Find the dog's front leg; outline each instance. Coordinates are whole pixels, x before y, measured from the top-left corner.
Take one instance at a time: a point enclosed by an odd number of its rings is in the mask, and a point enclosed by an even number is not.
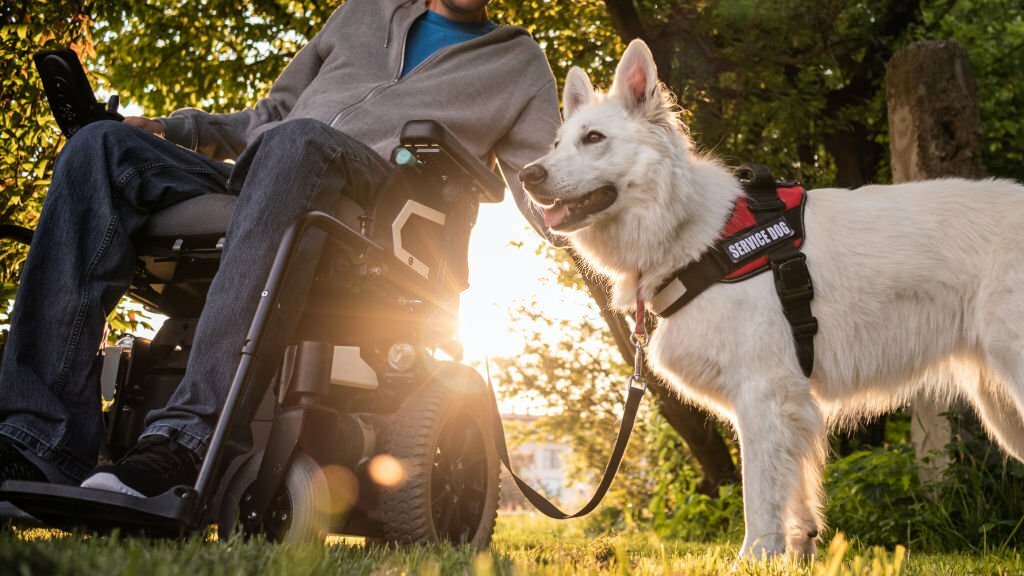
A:
[[[745,524],[745,536],[740,556],[758,559],[785,553],[787,540],[797,554],[813,553],[813,540],[816,528],[820,523],[815,507],[818,475],[806,476],[809,466],[817,466],[824,436],[824,426],[820,411],[810,392],[807,380],[801,377],[788,376],[749,382],[743,385],[736,406],[736,426],[739,434],[742,466]],[[792,536],[794,530],[803,532],[804,536],[798,543]]]

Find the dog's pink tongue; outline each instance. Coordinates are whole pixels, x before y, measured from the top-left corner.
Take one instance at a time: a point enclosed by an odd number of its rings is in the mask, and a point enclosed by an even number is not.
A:
[[[563,204],[558,204],[557,206],[543,209],[544,220],[544,224],[549,227],[553,227],[558,225],[564,221],[568,216],[568,208]]]

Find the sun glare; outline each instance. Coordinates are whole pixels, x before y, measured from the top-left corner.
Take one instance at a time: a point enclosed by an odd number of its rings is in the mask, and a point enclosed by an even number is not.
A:
[[[515,320],[517,310],[529,306],[555,321],[575,318],[594,312],[588,308],[590,302],[587,296],[556,284],[554,263],[536,252],[543,241],[524,219],[510,195],[501,204],[483,204],[471,238],[469,252],[470,286],[461,296],[459,332],[464,348],[464,361],[484,374],[487,358],[514,358],[522,353],[527,342],[526,322]],[[539,408],[525,398],[500,399],[501,411],[518,413],[535,412]],[[140,330],[138,335],[151,339],[164,318],[159,315],[152,330]],[[550,333],[551,342],[560,336]]]
[[[487,357],[504,357],[519,354],[523,348],[523,336],[517,333],[511,323],[511,315],[518,307],[530,304],[540,280],[553,274],[552,264],[534,253],[533,248],[541,241],[518,211],[512,199],[508,198],[504,203],[481,205],[478,221],[473,231],[469,252],[470,288],[462,294],[460,310],[460,335],[465,348],[466,361],[481,362]],[[517,248],[513,243],[523,245]]]
[[[481,206],[479,217],[471,239],[469,252],[470,286],[462,295],[459,323],[460,336],[464,346],[465,361],[485,374],[487,358],[515,358],[523,353],[532,328],[527,322],[516,318],[518,309],[529,307],[554,321],[577,319],[583,315],[594,314],[589,296],[557,284],[555,263],[537,253],[537,248],[545,242],[532,229],[518,210],[510,195],[502,204],[485,204]],[[545,409],[526,397],[498,398],[502,413],[536,413]],[[555,333],[542,333],[541,338],[553,344],[563,336]]]

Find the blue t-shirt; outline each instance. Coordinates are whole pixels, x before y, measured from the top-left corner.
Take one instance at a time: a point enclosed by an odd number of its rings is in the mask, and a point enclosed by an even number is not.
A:
[[[496,24],[488,20],[483,22],[465,22],[453,21],[429,10],[412,24],[406,43],[404,63],[402,73],[403,77],[438,50],[456,44],[479,37],[497,28]]]

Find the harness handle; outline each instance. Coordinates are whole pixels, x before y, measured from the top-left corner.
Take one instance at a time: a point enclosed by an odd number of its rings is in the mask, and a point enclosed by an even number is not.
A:
[[[756,164],[745,164],[736,169],[736,174],[739,179],[748,199],[748,207],[759,223],[785,211],[785,203],[777,196],[776,183],[774,178],[767,166]]]

